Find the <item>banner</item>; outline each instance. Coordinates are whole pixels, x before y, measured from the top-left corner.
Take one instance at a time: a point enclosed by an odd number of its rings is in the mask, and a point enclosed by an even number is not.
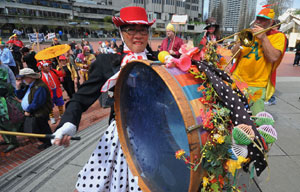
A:
[[[48,40],[52,39],[56,37],[55,33],[48,33],[46,36],[47,41]]]
[[[31,43],[35,43],[33,42],[37,43],[37,37],[36,33],[30,33],[32,34],[28,34],[29,40]],[[45,38],[44,33],[38,33],[38,41],[40,42],[44,42],[45,40]]]
[[[16,29],[15,30],[14,28],[13,33],[19,36],[22,35],[23,32]]]

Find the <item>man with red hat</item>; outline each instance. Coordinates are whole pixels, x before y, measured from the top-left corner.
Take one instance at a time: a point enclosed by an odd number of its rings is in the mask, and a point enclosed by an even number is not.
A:
[[[264,101],[268,101],[275,91],[275,86],[276,70],[280,63],[282,59],[285,52],[286,47],[286,38],[284,34],[276,30],[272,29],[255,36],[255,43],[250,47],[243,47],[237,57],[237,61],[232,68],[233,76],[236,80],[246,82],[248,85],[252,95],[258,91],[262,91],[262,95],[259,99],[250,102],[250,108],[254,116],[259,112],[264,111]],[[273,9],[268,8],[264,8],[259,12],[253,25],[252,32],[255,33],[263,30],[272,26],[274,22],[275,13]],[[238,44],[232,49],[234,54],[239,48],[240,44]]]
[[[17,66],[16,67],[16,71],[14,72],[18,73],[19,72],[19,68],[21,69],[23,68],[23,64],[21,60],[22,59],[22,55],[20,51],[23,46],[24,48],[24,45],[22,41],[17,38],[19,37],[15,34],[11,36],[9,41],[5,42],[8,44],[12,51],[13,56]]]
[[[68,146],[70,143],[70,136],[74,135],[79,125],[82,113],[88,109],[99,97],[103,93],[113,89],[119,74],[120,67],[126,66],[130,61],[139,59],[140,60],[146,59],[157,60],[153,55],[153,51],[148,46],[150,27],[155,21],[148,21],[146,10],[141,7],[125,7],[120,10],[120,17],[113,17],[114,24],[119,28],[123,44],[123,48],[120,54],[99,54],[94,62],[91,64],[89,72],[89,79],[82,84],[79,89],[68,103],[66,110],[55,133],[55,138],[52,142],[56,145]],[[125,192],[129,189],[132,191],[141,191],[138,185],[138,181],[133,176],[125,160],[118,136],[114,112],[113,107],[111,107],[110,125],[100,140],[97,147],[94,152],[89,161],[79,174],[78,180],[76,185],[77,191],[106,191]]]
[[[65,73],[63,68],[60,69],[62,70],[51,69],[51,67],[49,61],[41,61],[37,64],[41,67],[42,79],[44,82],[48,87],[50,91],[52,100],[53,102],[53,108],[55,103],[56,106],[58,106],[60,117],[64,112],[64,108],[63,110],[64,102],[61,88],[61,84],[59,78],[65,76]],[[50,114],[50,118],[51,124],[55,124],[56,122],[55,117],[54,119],[53,109]]]
[[[76,85],[77,83],[77,74],[75,68],[70,63],[64,55],[60,55],[62,56],[59,56],[59,62],[61,63],[61,67],[59,66],[58,65],[57,70],[59,70],[62,68],[65,72],[65,76],[63,77],[63,81],[61,82],[69,97],[71,100],[73,93],[74,95],[75,91],[74,81]]]

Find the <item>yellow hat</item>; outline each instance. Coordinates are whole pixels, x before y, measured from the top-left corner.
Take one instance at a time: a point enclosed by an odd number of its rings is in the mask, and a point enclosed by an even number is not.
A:
[[[175,30],[174,25],[173,25],[170,23],[169,23],[166,28],[166,30],[169,30],[175,32]]]

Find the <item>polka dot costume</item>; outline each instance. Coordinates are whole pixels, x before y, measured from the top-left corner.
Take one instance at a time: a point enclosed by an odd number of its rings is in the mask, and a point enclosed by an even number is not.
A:
[[[208,79],[219,96],[220,99],[224,106],[230,110],[231,119],[235,127],[240,124],[244,124],[251,125],[256,137],[254,141],[257,145],[252,144],[248,145],[249,157],[252,159],[246,167],[248,167],[250,163],[254,162],[255,169],[258,177],[266,167],[267,163],[262,152],[265,149],[258,143],[262,143],[260,135],[258,132],[254,123],[250,118],[249,110],[249,106],[245,97],[240,91],[236,92],[228,85],[224,81],[231,83],[233,82],[231,78],[223,71],[212,66],[207,64],[206,62],[195,61],[199,71],[205,72]],[[243,96],[239,97],[238,93]],[[259,150],[257,146],[261,146]]]
[[[138,185],[138,181],[135,179],[130,171],[123,153],[119,140],[117,131],[116,122],[112,120],[112,122],[100,140],[96,148],[92,154],[90,158],[78,175],[78,180],[76,184],[76,189],[80,192],[131,192],[141,191]]]

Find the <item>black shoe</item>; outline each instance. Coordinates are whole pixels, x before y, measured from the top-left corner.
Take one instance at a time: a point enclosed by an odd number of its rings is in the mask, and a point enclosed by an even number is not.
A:
[[[4,151],[4,153],[7,153],[19,147],[19,145],[17,144],[12,145],[14,144],[10,144]]]
[[[43,150],[41,149],[45,149],[51,146],[51,144],[45,143],[44,143],[40,145],[39,144],[38,149]]]

